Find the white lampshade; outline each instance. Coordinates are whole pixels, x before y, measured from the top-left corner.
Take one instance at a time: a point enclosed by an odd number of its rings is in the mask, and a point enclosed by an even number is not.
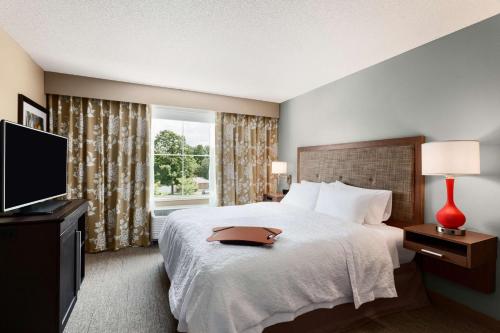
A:
[[[422,144],[422,175],[463,175],[480,174],[480,145],[479,141],[446,141],[444,142],[432,142]]]
[[[272,174],[286,174],[287,172],[287,162],[281,161],[273,161],[272,163],[271,170]]]

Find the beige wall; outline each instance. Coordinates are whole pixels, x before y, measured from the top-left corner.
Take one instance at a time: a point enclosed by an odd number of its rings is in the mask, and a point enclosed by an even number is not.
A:
[[[0,118],[17,122],[17,96],[20,92],[45,107],[45,93],[97,98],[151,104],[210,110],[222,112],[238,113],[271,117],[279,117],[279,104],[269,102],[182,90],[165,88],[78,76],[48,72],[44,72],[17,43],[4,31],[0,28]]]
[[[49,72],[45,72],[45,92],[49,94],[55,94],[123,101],[168,106],[172,106],[216,111],[220,112],[239,113],[279,118],[279,104],[275,103],[211,94],[194,92],[183,90],[165,88],[136,84],[78,76]]]
[[[17,95],[20,93],[28,97],[41,105],[45,106],[44,79],[43,71],[17,43],[4,31],[0,28],[0,118],[17,122]]]

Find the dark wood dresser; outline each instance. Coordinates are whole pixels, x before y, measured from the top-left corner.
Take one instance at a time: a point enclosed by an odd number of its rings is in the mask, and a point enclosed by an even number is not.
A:
[[[71,200],[69,203],[49,215],[0,217],[0,332],[62,332],[69,318],[77,299],[78,290],[85,275],[84,256],[85,224],[88,205],[85,200]]]

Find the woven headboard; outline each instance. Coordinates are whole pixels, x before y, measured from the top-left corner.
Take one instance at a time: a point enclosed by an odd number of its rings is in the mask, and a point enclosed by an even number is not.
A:
[[[408,226],[423,223],[424,195],[424,179],[421,173],[421,145],[426,139],[422,136],[413,137],[339,144],[305,147],[299,147],[297,159],[297,181],[305,180],[316,182],[331,182],[338,180],[350,185],[367,188],[391,190],[393,192],[392,213],[390,220],[384,223],[401,228]]]

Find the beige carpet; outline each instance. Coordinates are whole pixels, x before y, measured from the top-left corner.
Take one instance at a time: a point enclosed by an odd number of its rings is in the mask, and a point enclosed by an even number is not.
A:
[[[168,288],[169,282],[162,264],[162,258],[156,246],[151,248],[130,248],[114,252],[86,255],[86,276],[80,291],[78,301],[65,330],[66,333],[94,332],[105,333],[140,333],[144,332],[153,333],[157,332],[168,333],[175,333],[176,323],[170,312],[168,302]],[[407,333],[462,332],[466,333],[479,332],[490,332],[475,323],[463,318],[457,318],[432,306],[422,309],[400,313],[362,323],[348,330],[349,333],[373,332],[390,333],[402,332]]]
[[[169,282],[162,264],[162,258],[156,246],[151,248],[129,248],[114,252],[108,252],[86,255],[86,275],[78,296],[78,300],[65,330],[66,333],[94,332],[104,333],[161,332],[166,333],[175,332],[176,323],[169,310],[168,295]]]

